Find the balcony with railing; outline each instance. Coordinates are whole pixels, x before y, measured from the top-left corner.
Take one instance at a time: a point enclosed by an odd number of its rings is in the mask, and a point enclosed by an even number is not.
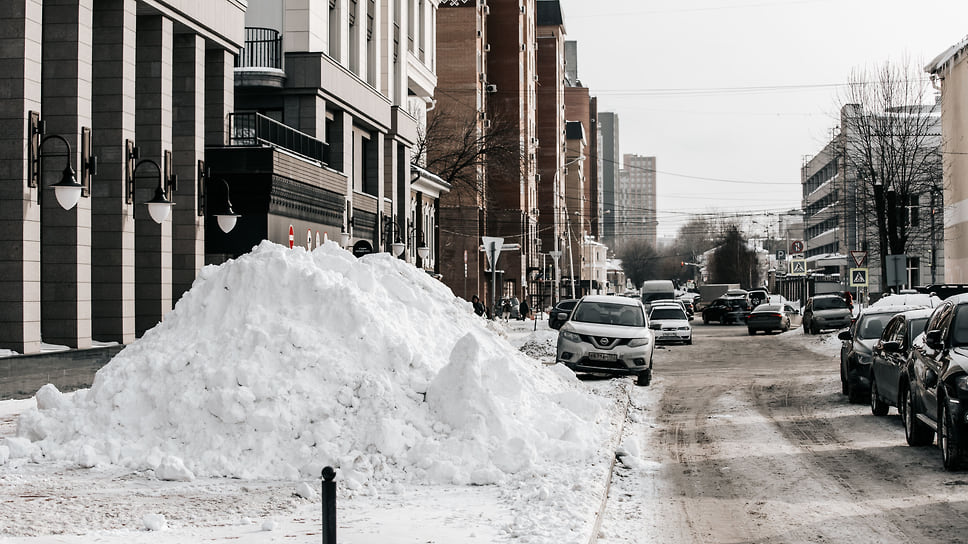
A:
[[[285,74],[283,67],[282,36],[280,32],[274,29],[257,27],[245,27],[245,44],[239,51],[235,64],[235,74],[236,84],[240,86],[282,87],[285,80]]]
[[[326,143],[311,136],[256,112],[230,113],[230,146],[266,146],[280,148],[324,164],[328,164],[328,147]]]

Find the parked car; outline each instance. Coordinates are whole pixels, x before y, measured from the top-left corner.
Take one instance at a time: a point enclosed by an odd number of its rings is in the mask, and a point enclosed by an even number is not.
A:
[[[910,354],[914,339],[923,332],[932,309],[931,308],[908,310],[895,314],[885,326],[880,338],[873,348],[871,369],[870,402],[872,413],[877,416],[887,415],[890,406],[899,406],[899,389],[904,365]]]
[[[692,329],[689,323],[689,319],[681,304],[669,303],[662,303],[657,301],[652,303],[649,313],[649,325],[653,332],[656,343],[671,342],[681,342],[685,344],[692,344]]]
[[[822,330],[837,329],[848,327],[851,323],[853,318],[852,311],[845,299],[838,294],[821,294],[808,298],[803,308],[802,323],[804,332],[812,334],[819,334]]]
[[[907,443],[912,446],[930,445],[937,433],[943,466],[948,470],[955,470],[966,465],[968,456],[968,390],[968,294],[951,296],[933,311],[925,327],[925,332],[916,339],[904,368],[904,377],[900,386],[900,407]]]
[[[674,305],[680,307],[686,314],[688,319],[691,320],[692,318],[689,313],[687,302],[677,298],[673,299],[660,299],[652,301],[650,304],[645,305],[647,313],[650,311],[652,305],[661,304]]]
[[[861,313],[848,330],[841,332],[837,337],[842,341],[840,353],[840,375],[842,387],[842,393],[848,396],[850,403],[862,403],[870,400],[870,383],[873,348],[880,338],[886,324],[895,314],[913,308],[909,306],[886,306],[880,307],[870,306]]]
[[[768,301],[769,299],[769,292],[765,289],[753,289],[748,291],[748,295],[751,308],[755,309],[758,306]]]
[[[559,329],[568,319],[579,299],[565,299],[559,301],[551,310],[549,314],[549,327],[555,329]]]
[[[649,326],[641,300],[603,295],[589,295],[580,299],[572,312],[570,319],[561,326],[557,340],[556,362],[563,364],[574,371],[596,375],[635,375],[637,385],[646,386],[651,383],[653,366],[654,336]]]
[[[689,320],[691,321],[694,317],[695,311],[695,306],[693,300],[694,297],[689,296],[679,295],[676,300],[682,303],[684,307]]]
[[[735,298],[721,297],[714,300],[703,310],[702,315],[703,323],[708,324],[711,322],[718,322],[722,324],[739,323],[744,323],[750,308],[745,298],[733,297]]]
[[[763,303],[755,307],[748,315],[746,321],[749,335],[755,335],[757,331],[763,331],[768,334],[774,331],[785,332],[789,330],[792,326],[792,318],[799,313],[790,303],[780,304]]]

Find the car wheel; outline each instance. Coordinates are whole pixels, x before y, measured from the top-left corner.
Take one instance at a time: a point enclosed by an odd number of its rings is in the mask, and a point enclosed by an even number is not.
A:
[[[953,428],[954,422],[946,399],[942,399],[942,409],[939,420],[938,440],[942,455],[943,466],[946,470],[953,471],[961,468],[964,460],[964,455],[960,446],[957,440],[953,438]]]
[[[846,395],[848,394],[848,386],[844,364],[845,363],[841,362],[840,369],[840,375],[841,383],[842,387],[841,394]]]
[[[636,385],[641,386],[649,386],[651,382],[652,376],[652,370],[651,368],[641,372],[637,376]]]
[[[918,419],[915,405],[913,395],[909,387],[903,391],[903,411],[902,415],[904,426],[906,441],[911,446],[924,446],[929,445],[933,442],[934,434],[933,430],[926,424]]]
[[[709,320],[704,314],[702,318],[704,324],[708,325],[710,321]]]
[[[847,383],[848,395],[848,401],[852,404],[863,404],[868,399],[862,393],[857,385],[851,384],[849,379]]]
[[[691,337],[685,342],[688,345],[692,345],[693,341]]]
[[[748,328],[748,334],[750,335],[754,335],[756,334],[756,330],[752,328]]]
[[[870,404],[873,416],[884,416],[888,414],[889,409],[889,405],[880,398],[876,382],[872,375],[871,384]]]

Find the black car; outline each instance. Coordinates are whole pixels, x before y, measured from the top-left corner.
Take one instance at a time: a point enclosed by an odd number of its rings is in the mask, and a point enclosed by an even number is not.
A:
[[[900,386],[900,407],[907,443],[912,446],[930,445],[937,434],[943,465],[948,470],[955,470],[968,464],[968,422],[965,418],[968,413],[968,293],[948,298],[932,312],[923,334],[916,339],[904,368],[904,377]]]
[[[886,324],[880,338],[873,348],[870,387],[870,401],[872,413],[877,416],[887,415],[890,406],[899,406],[899,386],[904,365],[910,353],[915,338],[922,333],[932,310],[928,308],[904,311],[897,314]]]
[[[703,323],[708,324],[711,322],[718,322],[722,324],[733,324],[744,323],[749,312],[750,306],[746,298],[721,297],[714,300],[703,310],[702,315]]]
[[[551,310],[549,316],[549,327],[555,329],[560,329],[562,325],[566,322],[579,299],[566,299],[558,302]],[[562,314],[566,314],[564,318],[562,318]]]
[[[871,306],[861,313],[848,330],[840,332],[837,337],[842,341],[840,356],[840,376],[843,394],[847,395],[850,403],[863,403],[869,401],[872,355],[874,346],[880,338],[886,324],[896,313],[913,308],[905,306]]]

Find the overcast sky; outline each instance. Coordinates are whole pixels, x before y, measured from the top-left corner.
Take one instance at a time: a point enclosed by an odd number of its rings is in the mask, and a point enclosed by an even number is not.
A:
[[[805,157],[815,156],[829,140],[851,71],[908,59],[920,68],[968,34],[968,2],[959,0],[674,0],[561,0],[568,40],[577,40],[579,80],[599,99],[599,110],[618,113],[620,129],[620,152],[657,157],[659,234],[674,234],[682,222],[695,213],[776,212],[800,207],[800,168]]]

